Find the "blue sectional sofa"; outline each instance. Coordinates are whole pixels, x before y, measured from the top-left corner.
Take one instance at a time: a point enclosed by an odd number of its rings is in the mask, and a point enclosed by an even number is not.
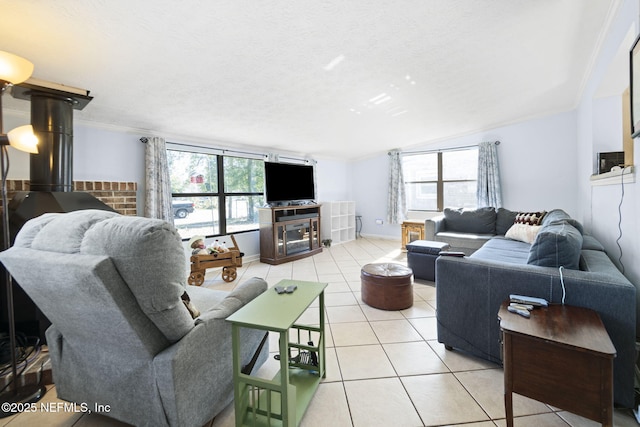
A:
[[[470,256],[458,258],[440,256],[436,262],[437,320],[438,340],[448,348],[460,349],[493,362],[501,363],[500,330],[497,315],[501,303],[512,293],[544,298],[551,303],[561,303],[563,298],[561,276],[564,283],[565,304],[589,308],[598,312],[618,354],[614,360],[614,399],[617,404],[626,407],[634,407],[634,368],[636,357],[635,341],[636,333],[636,289],[616,267],[606,254],[603,247],[594,237],[584,234],[581,225],[562,210],[555,210],[546,214],[532,244],[506,238],[500,234],[492,237]]]
[[[501,208],[486,207],[473,210],[445,208],[443,214],[425,221],[425,240],[442,242],[450,245],[450,251],[459,251],[470,255],[491,239],[497,235],[504,235],[513,223],[517,212]]]

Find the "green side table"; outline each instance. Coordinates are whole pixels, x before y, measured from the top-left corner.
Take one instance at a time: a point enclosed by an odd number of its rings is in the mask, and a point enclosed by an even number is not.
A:
[[[234,382],[234,399],[236,426],[267,425],[297,426],[301,419],[322,378],[326,377],[325,362],[324,291],[328,284],[294,280],[282,280],[276,286],[286,287],[294,285],[298,288],[292,293],[278,294],[272,287],[227,318],[232,324],[232,339]],[[240,347],[240,331],[241,327],[277,332],[279,337],[280,370],[272,380],[263,379],[241,372]],[[319,322],[317,326],[303,325],[295,323],[315,299],[319,299]],[[311,355],[315,356],[315,361],[311,361]]]

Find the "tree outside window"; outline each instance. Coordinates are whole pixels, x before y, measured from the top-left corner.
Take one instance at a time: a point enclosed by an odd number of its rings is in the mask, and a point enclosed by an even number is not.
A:
[[[476,197],[478,148],[468,149],[403,155],[403,168],[408,210],[417,211],[441,211],[446,207],[452,207],[475,208],[477,204]]]
[[[174,222],[181,236],[186,239],[195,235],[214,236],[258,229],[258,221],[257,208],[264,204],[264,165],[262,160],[244,158],[169,149],[167,153],[173,201]]]

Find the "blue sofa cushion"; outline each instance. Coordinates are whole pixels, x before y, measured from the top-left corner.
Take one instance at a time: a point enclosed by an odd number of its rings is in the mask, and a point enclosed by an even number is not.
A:
[[[568,269],[579,269],[580,256],[583,240],[582,233],[575,227],[566,220],[557,220],[543,226],[538,233],[534,242],[530,249],[527,264],[557,268],[561,266]]]
[[[523,242],[509,239],[502,236],[496,236],[483,245],[483,246],[471,255],[469,258],[495,261],[521,265],[526,264],[531,246],[531,245]]]
[[[514,223],[517,214],[518,213],[504,208],[498,208],[496,212],[496,235],[505,235],[508,230]]]
[[[492,235],[496,233],[496,210],[492,207],[486,207],[475,209],[460,209],[444,208],[444,214],[446,231],[453,232],[480,234],[488,234]]]
[[[604,252],[605,250],[604,246],[597,240],[592,236],[587,234],[583,234],[583,242],[582,249],[585,250],[591,250],[600,251]]]
[[[560,209],[555,209],[548,212],[544,217],[542,221],[542,225],[548,225],[558,221],[564,221],[576,228],[580,233],[580,235],[584,233],[582,224],[578,221],[572,218],[564,211]]]

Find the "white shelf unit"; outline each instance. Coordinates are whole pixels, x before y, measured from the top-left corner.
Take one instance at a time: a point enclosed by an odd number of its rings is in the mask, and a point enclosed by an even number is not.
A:
[[[342,243],[356,239],[355,201],[327,201],[321,203],[322,207],[321,220],[321,226],[322,240],[328,239],[332,239],[332,245]]]

